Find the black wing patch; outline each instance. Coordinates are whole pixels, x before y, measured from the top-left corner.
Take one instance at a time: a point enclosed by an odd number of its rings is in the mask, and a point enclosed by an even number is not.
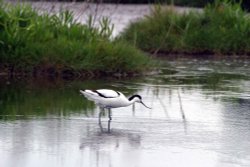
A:
[[[93,90],[93,92],[97,93],[100,97],[107,98],[115,98],[117,97],[113,97],[105,96],[105,95],[101,93],[96,90]],[[116,91],[116,92],[118,95],[119,97],[120,95],[120,93]]]

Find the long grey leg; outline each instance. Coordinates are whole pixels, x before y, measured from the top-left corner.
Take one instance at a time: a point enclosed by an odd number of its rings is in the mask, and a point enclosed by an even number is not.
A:
[[[109,120],[112,120],[112,115],[110,107],[108,110],[109,118]]]
[[[111,109],[108,109],[109,118],[108,123],[108,133],[110,133],[110,128],[112,117]]]
[[[99,113],[98,122],[99,120],[99,126],[102,133],[103,131],[103,126],[102,128],[101,117],[103,111],[104,113],[104,111],[103,107]]]
[[[111,122],[110,118],[108,121],[108,133],[110,133],[111,132],[110,128]]]

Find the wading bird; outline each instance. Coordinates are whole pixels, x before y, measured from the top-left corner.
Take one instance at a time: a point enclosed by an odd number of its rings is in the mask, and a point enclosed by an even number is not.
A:
[[[136,102],[143,104],[146,107],[151,109],[151,108],[145,105],[142,101],[142,99],[140,95],[134,95],[127,99],[122,93],[117,91],[106,89],[101,89],[97,90],[80,90],[80,93],[86,97],[88,99],[95,102],[95,104],[101,107],[102,108],[108,108],[106,109],[114,108],[125,107],[130,105]]]
[[[103,109],[108,109],[109,111],[109,118],[111,121],[111,113],[110,109],[113,108],[125,107],[135,103],[136,102],[143,104],[146,107],[150,109],[152,109],[151,108],[145,105],[142,101],[142,97],[139,95],[134,95],[128,98],[127,98],[120,92],[112,90],[106,89],[101,89],[97,90],[80,90],[80,93],[85,96],[88,100],[94,101],[96,105],[100,106]],[[100,119],[100,114],[99,116],[99,121]]]

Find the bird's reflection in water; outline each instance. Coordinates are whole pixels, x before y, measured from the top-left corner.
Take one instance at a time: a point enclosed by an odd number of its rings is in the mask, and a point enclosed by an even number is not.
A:
[[[94,133],[89,136],[83,137],[81,141],[80,149],[91,148],[96,150],[97,149],[102,147],[103,146],[111,145],[115,148],[119,148],[121,144],[122,145],[125,144],[130,146],[134,148],[139,148],[141,143],[141,136],[138,134],[130,132],[123,132],[113,131],[109,133],[100,132]]]
[[[141,135],[135,132],[124,130],[119,130],[113,129],[111,132],[110,129],[111,120],[109,120],[108,123],[108,129],[103,128],[101,123],[99,124],[101,131],[90,131],[86,134],[84,134],[85,136],[81,138],[81,143],[79,148],[82,150],[86,148],[88,148],[96,150],[103,147],[104,146],[110,146],[117,149],[122,145],[127,145],[131,147],[136,149],[140,147],[141,141]]]
[[[136,132],[128,130],[112,129],[112,131],[99,127],[103,129],[102,130],[96,129],[97,128],[91,130],[84,134],[83,135],[80,142],[81,142],[79,148],[83,154],[84,162],[86,162],[86,166],[89,166],[88,162],[92,162],[91,159],[95,159],[95,165],[96,167],[107,166],[113,166],[113,161],[114,157],[118,154],[123,156],[123,158],[128,159],[134,162],[134,158],[138,160],[137,156],[139,155],[141,143],[141,135]],[[122,149],[126,148],[130,149],[129,154],[121,154],[124,150]],[[111,119],[108,122],[109,126],[107,127],[110,128]],[[101,124],[98,126],[102,126]]]
[[[79,148],[83,155],[83,159],[86,164],[86,166],[89,166],[88,162],[92,162],[91,159],[95,161],[94,164],[97,167],[109,166],[113,166],[113,161],[116,156],[117,155],[121,155],[124,159],[128,159],[128,162],[132,162],[137,159],[140,154],[141,139],[141,135],[140,135],[135,132],[130,132],[125,130],[121,131],[120,130],[112,129],[112,131],[108,133],[104,131],[105,132],[100,132],[98,129],[98,132],[91,132],[85,136],[81,138],[81,143],[79,147]],[[128,154],[124,153],[124,148],[130,149],[129,150]]]
[[[103,108],[100,108],[99,112],[98,119],[99,130],[95,129],[88,131],[86,135],[85,133],[84,135],[81,142],[80,149],[83,149],[87,147],[89,148],[93,148],[97,149],[102,145],[109,145],[114,144],[114,147],[118,149],[122,142],[122,144],[130,145],[131,146],[137,148],[140,146],[141,140],[141,136],[137,132],[125,130],[125,129],[120,130],[112,129],[112,131],[111,132],[112,113],[111,109],[104,110]],[[103,118],[107,117],[108,115],[108,121],[106,121],[107,119],[103,121],[102,120],[102,116]]]

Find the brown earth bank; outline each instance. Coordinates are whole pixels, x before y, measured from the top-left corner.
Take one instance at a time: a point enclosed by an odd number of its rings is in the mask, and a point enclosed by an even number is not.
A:
[[[48,66],[37,66],[30,69],[25,69],[20,67],[16,67],[12,65],[2,64],[0,64],[0,78],[15,78],[19,79],[32,78],[38,78],[36,79],[42,78],[49,79],[53,78],[55,79],[76,80],[96,78],[109,78],[107,77],[114,78],[118,78],[135,77],[141,75],[147,75],[140,72],[134,72],[127,71],[129,72],[117,71],[106,71],[96,70],[92,71],[88,70],[76,70],[72,68],[64,67]]]
[[[208,50],[197,51],[193,52],[181,51],[173,51],[155,50],[149,50],[145,52],[147,52],[153,55],[153,57],[180,57],[178,56],[184,57],[182,56],[194,58],[197,57],[204,57],[208,58],[221,57],[232,57],[230,58],[236,57],[240,57],[245,58],[249,57],[250,59],[250,53],[233,53],[227,52],[229,53],[223,53],[215,52]]]

